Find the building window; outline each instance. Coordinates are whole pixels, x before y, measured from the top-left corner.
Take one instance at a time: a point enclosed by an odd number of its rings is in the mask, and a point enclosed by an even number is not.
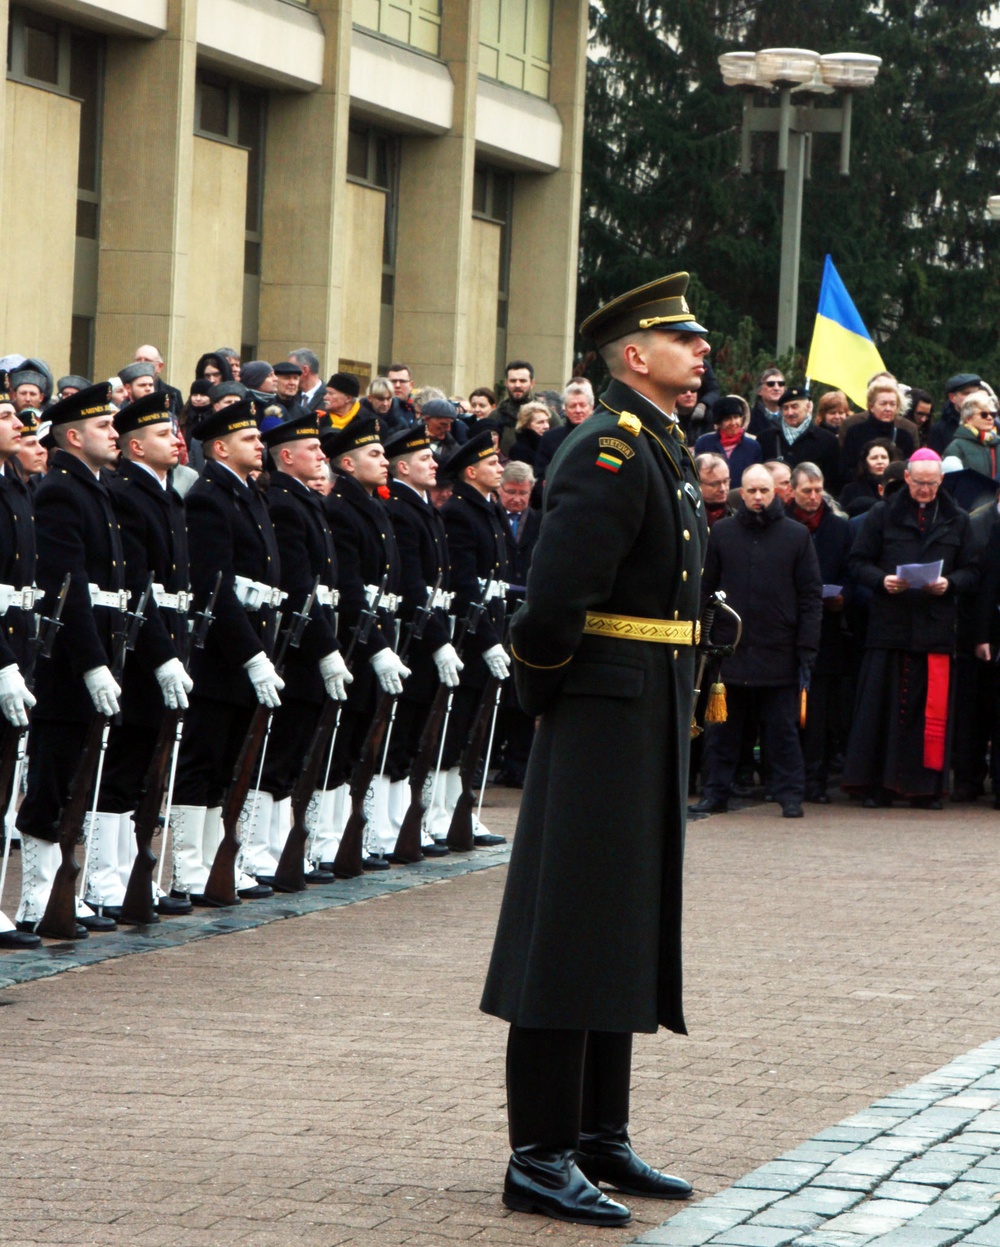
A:
[[[552,0],[481,0],[479,75],[544,98],[548,98],[551,63],[551,40]]]
[[[392,357],[396,246],[398,215],[398,197],[400,146],[398,136],[352,121],[349,128],[347,162],[348,180],[384,192],[386,196],[384,218],[380,328],[378,358],[378,371],[384,374]]]
[[[506,357],[510,272],[510,235],[513,212],[514,175],[510,173],[490,166],[477,164],[474,171],[473,192],[473,216],[500,226],[500,245],[497,302],[496,376],[503,376]]]
[[[353,19],[355,25],[434,56],[440,55],[441,0],[354,0]]]

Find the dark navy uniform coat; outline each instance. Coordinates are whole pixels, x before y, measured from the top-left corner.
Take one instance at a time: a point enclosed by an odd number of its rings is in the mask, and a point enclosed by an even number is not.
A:
[[[121,531],[125,562],[125,579],[135,605],[152,575],[154,582],[170,593],[189,590],[189,572],[184,503],[168,482],[165,489],[154,474],[138,464],[123,459],[114,475],[107,480],[111,500]],[[123,722],[157,728],[162,718],[165,703],[154,673],[155,669],[172,658],[184,658],[187,616],[169,608],[159,608],[150,596],[134,651],[129,655],[124,672],[122,708]]]
[[[509,581],[508,543],[510,531],[504,514],[498,503],[464,482],[456,482],[452,495],[440,510],[446,527],[451,575],[451,588],[456,592],[452,610],[459,621],[466,617],[469,605],[482,600],[482,581]],[[505,601],[502,595],[491,600],[480,619],[476,633],[466,639],[462,653],[465,666],[461,676],[462,684],[474,688],[484,688],[489,671],[478,656],[503,640]]]
[[[195,694],[237,705],[256,706],[252,683],[242,665],[259,652],[273,653],[278,612],[270,607],[248,612],[240,603],[235,592],[236,574],[278,588],[280,575],[279,551],[266,505],[255,485],[245,485],[233,471],[214,461],[208,461],[202,475],[185,497],[191,581],[198,610],[208,601],[220,570],[224,573],[204,649],[194,652],[191,671]]]
[[[514,617],[511,632],[515,676],[523,709],[541,717],[530,759],[494,949],[482,1001],[482,1009],[524,1027],[653,1032],[661,1025],[684,1033],[681,973],[681,879],[695,654],[694,647],[584,633],[586,611],[667,621],[696,619],[706,526],[694,464],[671,418],[621,382],[612,382],[594,413],[567,437],[548,472],[542,525],[528,578],[526,601]]]
[[[27,484],[20,479],[11,467],[0,469],[0,583],[20,589],[32,586],[35,574],[35,542],[32,495]],[[16,663],[23,668],[28,652],[30,639],[33,632],[32,613],[13,606],[0,618],[0,668]]]
[[[80,459],[60,449],[53,454],[50,465],[35,494],[37,563],[36,580],[46,593],[44,612],[52,611],[64,577],[69,572],[71,581],[51,659],[39,665],[36,684],[38,704],[32,713],[36,720],[88,723],[93,717],[94,707],[81,676],[91,668],[113,664],[113,634],[121,625],[121,615],[115,608],[91,606],[88,584],[95,584],[102,590],[118,590],[126,587],[121,536],[105,477],[98,478]]]

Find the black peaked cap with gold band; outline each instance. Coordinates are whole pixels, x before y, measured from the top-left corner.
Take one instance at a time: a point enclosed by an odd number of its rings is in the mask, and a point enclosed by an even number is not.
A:
[[[207,414],[192,430],[193,436],[201,442],[209,441],[249,428],[257,429],[258,424],[253,403],[244,400]]]
[[[310,413],[293,421],[271,421],[267,419],[262,423],[261,432],[262,439],[269,450],[286,443],[312,438],[319,438],[320,433],[315,413]]]
[[[109,414],[115,415],[117,411],[111,401],[111,382],[101,382],[74,393],[54,403],[45,411],[45,418],[53,427],[77,421]]]
[[[457,449],[439,470],[448,477],[457,478],[464,469],[474,465],[496,454],[492,430],[478,433]]]
[[[685,297],[689,281],[688,272],[679,272],[661,278],[614,298],[588,317],[580,326],[580,335],[591,338],[599,348],[632,333],[653,329],[704,334],[709,331],[698,323]]]
[[[154,391],[130,403],[123,405],[115,417],[114,422],[116,431],[120,437],[132,432],[157,424],[171,421],[171,414],[169,408],[170,396],[166,391],[158,392]]]
[[[324,454],[332,460],[367,445],[381,444],[381,435],[377,419],[373,416],[356,416],[340,430],[326,431],[321,438],[321,443]]]
[[[384,442],[385,453],[390,460],[431,447],[431,440],[423,423],[418,423],[398,432]]]

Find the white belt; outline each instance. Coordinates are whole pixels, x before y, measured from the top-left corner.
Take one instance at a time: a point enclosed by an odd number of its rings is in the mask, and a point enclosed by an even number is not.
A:
[[[33,610],[36,602],[40,600],[44,595],[43,591],[34,586],[27,586],[20,589],[8,585],[0,584],[0,615],[5,614],[10,608],[15,607],[25,611]]]
[[[88,587],[92,606],[108,607],[117,609],[123,612],[128,611],[130,596],[129,591],[125,589],[117,590],[102,590],[98,585],[91,583]]]
[[[395,614],[401,604],[402,598],[399,594],[386,593],[379,596],[379,587],[375,585],[367,585],[364,590],[365,596],[369,606],[388,611],[390,614]]]
[[[432,587],[428,586],[428,598],[427,609],[440,609],[446,611],[450,611],[455,594],[451,592],[444,591],[439,589],[434,591]]]
[[[484,602],[488,602],[496,598],[505,598],[509,588],[507,582],[496,580],[485,581],[480,579],[479,584],[484,596],[483,598]]]
[[[339,591],[330,588],[326,586],[318,586],[316,590],[315,599],[318,604],[324,607],[334,607],[338,605],[339,601]]]
[[[154,583],[152,587],[152,595],[157,606],[178,611],[186,614],[190,608],[192,596],[190,592],[182,590],[171,593],[166,592],[163,585]]]
[[[242,606],[249,611],[256,611],[266,607],[278,608],[288,595],[284,591],[262,582],[258,582],[240,575],[235,575],[235,593]]]

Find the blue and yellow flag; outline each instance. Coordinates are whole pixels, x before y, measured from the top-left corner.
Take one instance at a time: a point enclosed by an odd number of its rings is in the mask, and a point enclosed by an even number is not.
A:
[[[841,389],[862,409],[866,408],[867,384],[870,376],[886,368],[877,348],[861,319],[829,255],[826,255],[819,301],[807,367],[808,377]]]

